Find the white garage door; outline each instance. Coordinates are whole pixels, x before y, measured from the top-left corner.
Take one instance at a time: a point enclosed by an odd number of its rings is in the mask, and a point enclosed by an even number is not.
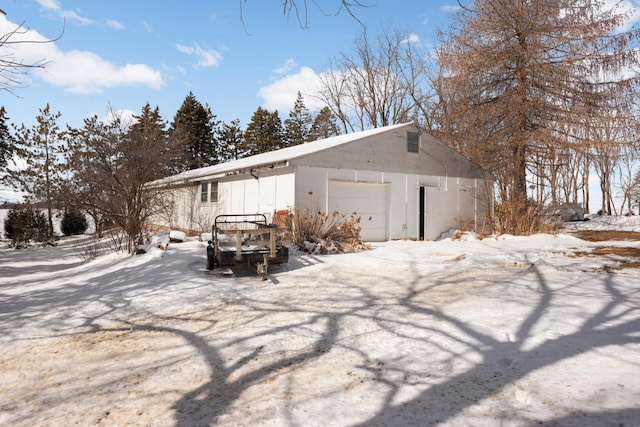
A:
[[[350,214],[355,212],[361,219],[361,237],[363,241],[383,241],[387,240],[387,204],[387,184],[361,183],[338,181],[329,181],[328,212],[337,211],[341,213]]]

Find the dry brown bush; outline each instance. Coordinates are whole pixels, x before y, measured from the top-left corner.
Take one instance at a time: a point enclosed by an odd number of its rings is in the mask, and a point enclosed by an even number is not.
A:
[[[529,201],[526,206],[520,209],[514,209],[511,202],[495,203],[493,215],[489,217],[490,224],[495,233],[500,234],[509,234],[526,236],[538,233],[546,233],[553,234],[558,231],[560,222],[556,216],[542,205]],[[517,216],[514,217],[514,212],[518,212]]]
[[[369,249],[369,246],[362,242],[360,236],[360,218],[356,213],[346,214],[335,211],[329,214],[318,210],[295,208],[292,213],[291,217],[292,240],[299,248],[308,252],[326,253],[337,252],[356,252]]]
[[[455,231],[452,236],[452,240],[460,240],[465,233],[474,230],[475,222],[474,218],[469,218],[467,219],[459,222],[461,223],[460,228]]]

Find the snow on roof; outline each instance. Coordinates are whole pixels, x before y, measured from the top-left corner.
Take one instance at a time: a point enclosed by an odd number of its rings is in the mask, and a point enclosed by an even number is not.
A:
[[[187,171],[152,182],[148,185],[155,186],[180,182],[196,181],[203,178],[216,176],[231,172],[253,168],[261,166],[280,163],[348,143],[356,140],[386,132],[394,129],[413,124],[413,122],[394,125],[341,135],[297,145],[273,151],[259,154],[211,166]]]

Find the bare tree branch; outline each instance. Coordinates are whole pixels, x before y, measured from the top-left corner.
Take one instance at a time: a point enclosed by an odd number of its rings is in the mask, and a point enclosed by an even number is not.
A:
[[[4,91],[15,94],[14,89],[20,85],[21,77],[26,74],[29,69],[43,69],[51,62],[44,58],[33,62],[27,63],[20,59],[16,59],[14,50],[17,45],[26,44],[46,44],[58,41],[64,33],[65,29],[64,24],[61,33],[56,37],[52,39],[39,40],[29,39],[23,39],[20,37],[29,33],[29,29],[25,27],[23,22],[7,33],[0,36],[0,91]],[[4,11],[0,9],[0,13],[7,15]]]
[[[293,13],[302,29],[309,29],[309,0],[282,0],[283,14],[288,17]],[[317,0],[311,0],[311,2],[323,15],[328,16],[332,15],[336,16],[344,11],[365,28],[364,23],[359,19],[354,11],[355,8],[372,7],[359,0],[337,0],[338,7],[335,13],[327,13]],[[242,4],[248,0],[239,0],[240,12],[240,19],[246,30],[243,14],[243,8]]]

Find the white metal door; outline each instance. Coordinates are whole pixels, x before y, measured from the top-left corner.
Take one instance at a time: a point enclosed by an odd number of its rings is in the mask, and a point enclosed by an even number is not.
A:
[[[328,196],[328,213],[335,211],[349,215],[353,213],[360,218],[361,234],[362,241],[387,241],[388,217],[388,186],[385,184],[338,181],[329,181]]]

